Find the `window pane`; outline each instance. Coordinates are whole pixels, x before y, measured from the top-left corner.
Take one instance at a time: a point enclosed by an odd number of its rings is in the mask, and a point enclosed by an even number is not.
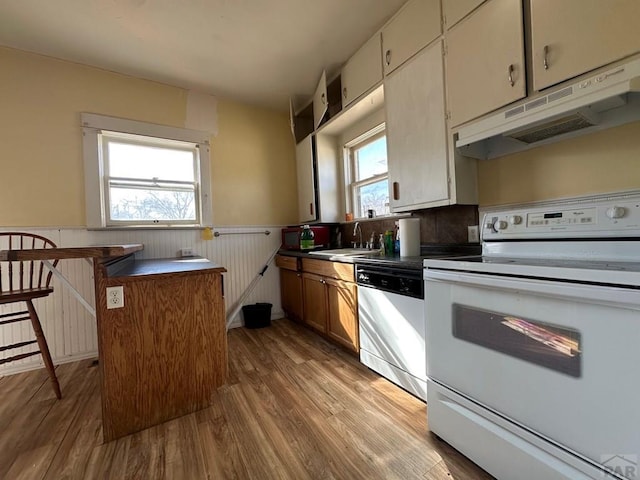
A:
[[[389,214],[389,203],[388,180],[386,179],[380,181],[359,187],[356,196],[358,199],[358,209],[357,216],[362,217],[366,215],[367,210],[371,209],[375,210],[377,216],[382,215]]]
[[[193,152],[189,150],[182,150],[165,147],[157,147],[118,142],[113,140],[107,142],[109,165],[109,176],[116,177],[147,179],[159,178],[160,179],[182,181],[195,181],[194,169]]]
[[[355,158],[356,176],[355,180],[357,181],[369,178],[375,175],[383,174],[387,172],[387,161],[386,138],[387,137],[383,136],[378,139],[360,148],[355,149]]]
[[[195,192],[182,190],[132,188],[110,187],[110,219],[120,221],[143,220],[196,220],[195,199]]]

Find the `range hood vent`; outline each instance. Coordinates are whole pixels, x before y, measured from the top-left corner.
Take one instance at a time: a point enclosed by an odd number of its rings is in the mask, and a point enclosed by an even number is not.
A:
[[[562,140],[635,121],[640,121],[640,58],[567,86],[561,87],[545,95],[523,101],[519,104],[504,111],[489,115],[465,125],[459,129],[456,145],[464,155],[480,159],[494,158]]]
[[[540,126],[509,134],[507,136],[528,144],[532,144],[560,135],[581,130],[585,128],[594,126],[596,123],[591,122],[587,117],[582,115],[578,112]]]

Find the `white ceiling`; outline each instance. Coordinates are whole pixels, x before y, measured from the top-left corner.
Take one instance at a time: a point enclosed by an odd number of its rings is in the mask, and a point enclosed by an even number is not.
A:
[[[285,110],[291,95],[312,95],[323,68],[331,76],[407,0],[53,0],[0,0],[0,45],[16,48],[187,88],[256,105]]]

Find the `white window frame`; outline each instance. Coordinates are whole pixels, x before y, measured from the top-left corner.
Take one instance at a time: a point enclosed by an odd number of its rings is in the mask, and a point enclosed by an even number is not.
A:
[[[83,133],[83,152],[85,172],[85,192],[87,229],[139,228],[199,228],[212,226],[211,183],[209,132],[185,129],[87,113],[81,113]],[[128,134],[138,136],[140,142],[144,144],[145,139],[156,145],[164,140],[170,145],[180,141],[197,149],[198,154],[196,174],[196,221],[173,220],[169,221],[110,221],[108,209],[108,178],[106,174],[106,162],[102,142],[103,131],[107,135]]]
[[[366,218],[366,212],[356,212],[356,208],[359,204],[357,197],[358,188],[389,178],[388,166],[386,173],[373,176],[363,180],[355,180],[357,171],[354,153],[356,149],[363,147],[386,135],[386,124],[383,123],[350,141],[344,145],[344,151],[345,165],[346,201],[347,211],[353,212],[355,218]]]

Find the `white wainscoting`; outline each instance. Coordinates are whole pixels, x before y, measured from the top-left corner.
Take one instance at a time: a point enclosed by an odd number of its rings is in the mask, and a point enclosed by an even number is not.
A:
[[[180,248],[192,248],[195,254],[205,257],[225,267],[228,271],[224,275],[225,302],[228,313],[260,271],[281,242],[280,226],[245,226],[229,228],[213,228],[224,234],[211,240],[201,240],[201,230],[136,230],[90,231],[78,228],[43,229],[39,228],[18,229],[47,237],[61,247],[82,246],[100,244],[143,243],[145,248],[136,254],[136,258],[166,258],[178,256]],[[53,277],[54,293],[45,299],[39,299],[34,302],[55,364],[63,363],[97,356],[97,337],[95,320],[60,281]],[[280,284],[278,271],[273,262],[245,301],[244,305],[260,302],[272,303],[272,318],[279,318],[283,316],[280,299]],[[58,268],[90,304],[94,305],[94,298],[92,266],[87,260],[60,260]],[[28,340],[35,338],[29,321],[0,326],[0,346]],[[38,355],[0,366],[0,376],[37,368],[44,364]],[[34,350],[31,346],[0,353],[0,358]],[[0,306],[0,314],[24,309],[24,303],[10,306]],[[241,311],[233,320],[231,327],[243,326]],[[270,235],[250,233],[270,230]],[[3,232],[17,229],[2,228]],[[0,250],[7,246],[0,243]]]

